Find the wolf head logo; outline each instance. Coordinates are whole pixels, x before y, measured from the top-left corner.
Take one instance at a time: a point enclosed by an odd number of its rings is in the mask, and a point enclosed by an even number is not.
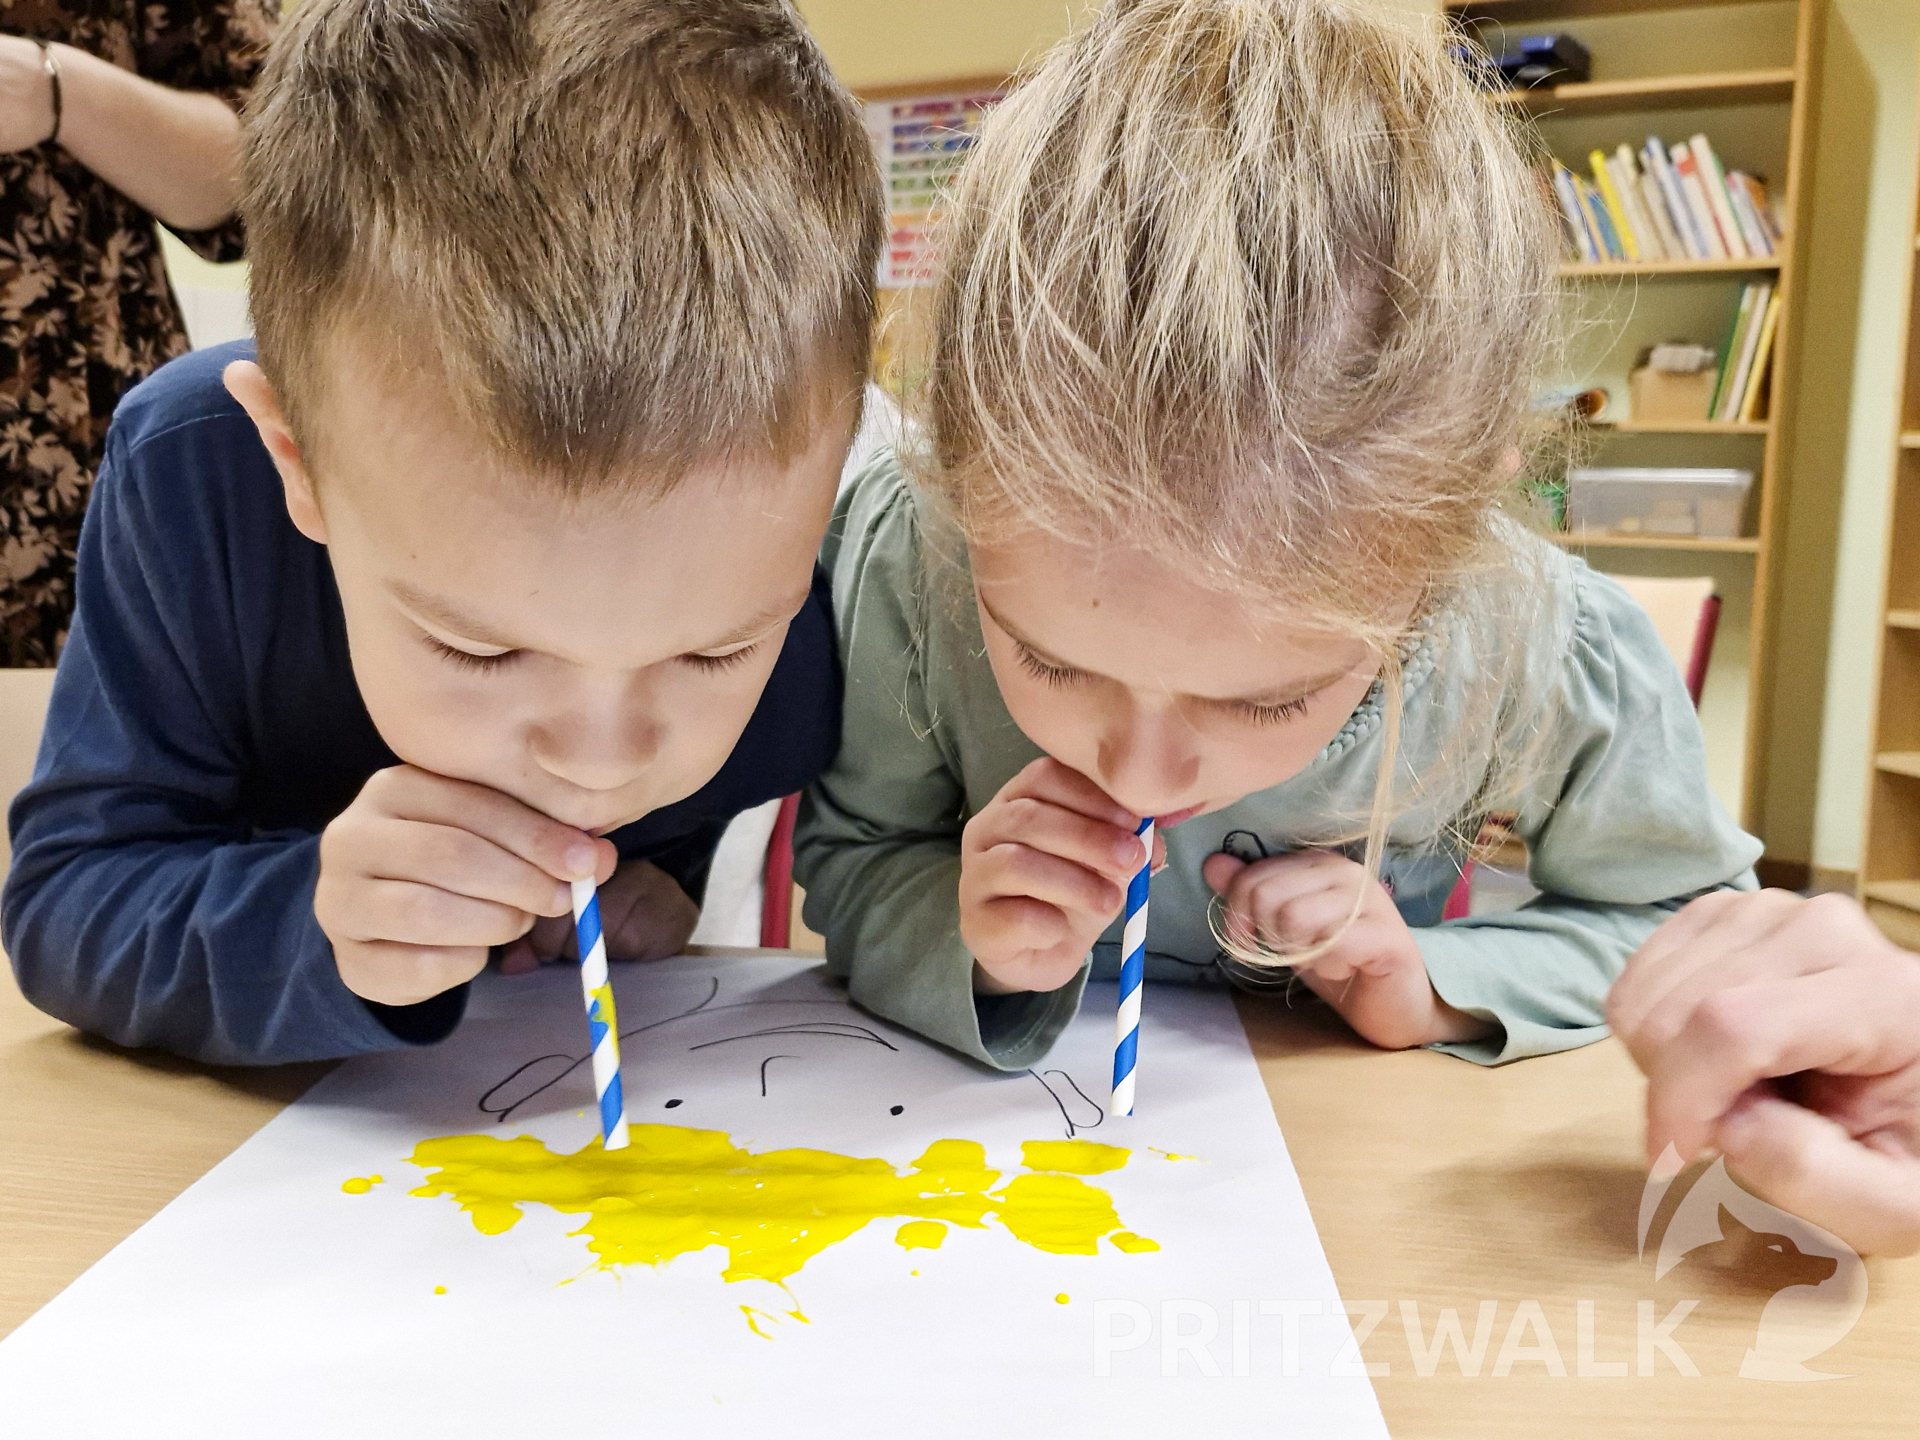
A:
[[[1812,1369],[1805,1363],[1834,1346],[1850,1332],[1864,1310],[1867,1292],[1866,1270],[1857,1251],[1836,1236],[1750,1194],[1727,1173],[1723,1160],[1718,1159],[1691,1184],[1674,1210],[1659,1244],[1655,1278],[1662,1278],[1696,1250],[1728,1241],[1743,1240],[1768,1263],[1766,1272],[1779,1286],[1761,1311],[1753,1344],[1746,1352],[1739,1372],[1742,1378],[1783,1381],[1809,1381],[1844,1377],[1839,1373]],[[1669,1145],[1651,1172],[1642,1197],[1638,1226],[1640,1254],[1645,1257],[1649,1229],[1660,1205],[1685,1166],[1677,1151]]]

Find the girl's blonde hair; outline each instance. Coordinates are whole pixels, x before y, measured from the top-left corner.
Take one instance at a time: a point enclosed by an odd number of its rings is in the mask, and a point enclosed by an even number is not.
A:
[[[1052,50],[989,120],[946,208],[925,410],[932,448],[923,483],[971,541],[1034,528],[1077,542],[1119,541],[1164,555],[1261,609],[1364,638],[1381,661],[1387,743],[1367,833],[1367,865],[1376,874],[1392,803],[1406,614],[1508,552],[1498,511],[1524,444],[1530,390],[1555,331],[1553,220],[1517,139],[1466,81],[1437,38],[1346,0],[1111,0],[1090,23]],[[1253,962],[1277,958],[1232,935],[1228,951]]]

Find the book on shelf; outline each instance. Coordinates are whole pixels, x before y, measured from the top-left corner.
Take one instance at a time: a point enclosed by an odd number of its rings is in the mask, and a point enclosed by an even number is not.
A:
[[[1770,296],[1762,322],[1758,342],[1745,392],[1736,418],[1742,422],[1752,422],[1760,418],[1760,410],[1769,368],[1781,305],[1780,293],[1777,285]]]
[[[1750,422],[1760,419],[1766,377],[1779,317],[1779,287],[1771,279],[1744,284],[1718,356],[1718,365],[1703,419],[1718,423]]]
[[[1761,282],[1743,288],[1752,301],[1742,307],[1745,313],[1729,359],[1731,363],[1730,377],[1713,416],[1715,420],[1725,423],[1737,420],[1745,402],[1761,331],[1774,288],[1770,282]]]
[[[1610,155],[1597,148],[1588,153],[1589,178],[1554,160],[1550,182],[1572,250],[1580,261],[1646,263],[1669,261],[1766,259],[1775,256],[1784,236],[1764,180],[1742,171],[1725,169],[1704,133],[1669,148],[1658,136],[1650,136],[1637,154],[1624,142]]]
[[[1701,184],[1720,230],[1730,258],[1739,259],[1751,258],[1748,247],[1735,217],[1727,191],[1726,175],[1706,136],[1696,133],[1688,142],[1690,153],[1701,174]]]

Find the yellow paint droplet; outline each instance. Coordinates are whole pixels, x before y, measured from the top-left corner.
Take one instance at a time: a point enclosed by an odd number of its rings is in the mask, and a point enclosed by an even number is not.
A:
[[[901,1218],[899,1241],[918,1224],[986,1229],[991,1219],[1027,1246],[1057,1254],[1095,1254],[1099,1239],[1121,1229],[1109,1195],[1064,1172],[1019,1174],[1002,1185],[977,1141],[936,1140],[903,1174],[891,1162],[803,1148],[751,1153],[722,1132],[661,1125],[634,1125],[628,1148],[607,1152],[596,1139],[571,1155],[555,1154],[533,1136],[462,1135],[422,1141],[411,1158],[430,1176],[412,1195],[452,1198],[482,1234],[498,1235],[515,1226],[529,1202],[585,1217],[580,1230],[599,1267],[659,1263],[717,1245],[729,1252],[722,1279],[783,1282],[819,1253],[879,1218]],[[1092,1145],[1061,1158],[1110,1169],[1124,1163],[1125,1149]]]
[[[341,1187],[343,1192],[356,1195],[368,1193],[372,1187],[383,1182],[383,1176],[377,1174],[367,1177],[356,1177],[346,1180]]]
[[[938,1221],[917,1220],[901,1225],[896,1233],[896,1243],[906,1249],[938,1249],[943,1242],[948,1228]]]
[[[439,1295],[443,1295],[447,1293],[447,1288],[443,1285],[434,1286],[434,1294]]]
[[[1162,1150],[1157,1147],[1146,1147],[1155,1153],[1159,1154],[1169,1161],[1196,1161],[1200,1157]]]
[[[1086,1175],[1096,1174],[1119,1169],[1126,1164],[1130,1152],[1123,1148],[1081,1140],[1025,1142],[1022,1147],[1023,1162],[1028,1169]]]
[[[1156,1252],[1161,1248],[1157,1241],[1126,1231],[1116,1231],[1108,1237],[1117,1248],[1126,1253]]]
[[[1066,1305],[1070,1303],[1070,1297],[1066,1292],[1060,1292],[1054,1298],[1056,1304],[1062,1305]]]

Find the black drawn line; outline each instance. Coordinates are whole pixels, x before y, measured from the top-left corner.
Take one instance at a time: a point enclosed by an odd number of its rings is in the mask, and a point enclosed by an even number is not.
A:
[[[1047,1075],[1059,1075],[1073,1091],[1078,1098],[1092,1110],[1096,1118],[1089,1124],[1076,1124],[1070,1120],[1070,1125],[1078,1129],[1088,1130],[1099,1127],[1107,1116],[1104,1108],[1081,1091],[1077,1083],[1069,1073],[1058,1069],[1043,1072]]]
[[[767,1098],[767,1080],[766,1075],[767,1067],[773,1059],[790,1058],[800,1058],[792,1055],[777,1054],[765,1057],[760,1066],[760,1090],[761,1098]]]
[[[514,1111],[569,1075],[589,1059],[590,1055],[576,1056],[560,1053],[538,1057],[524,1063],[488,1090],[479,1100],[478,1107],[483,1113],[495,1115],[498,1123],[505,1124]],[[495,1095],[529,1069],[548,1060],[569,1060],[569,1064],[535,1089],[504,1107],[496,1108],[490,1103]],[[647,1023],[621,1032],[620,1038],[624,1039],[673,1021],[689,1017],[707,1008],[719,993],[719,979],[710,976],[710,987],[706,996],[688,1009],[661,1020]]]
[[[1105,1112],[1102,1107],[1088,1098],[1069,1074],[1063,1070],[1055,1069],[1041,1073],[1029,1068],[1026,1072],[1042,1085],[1058,1108],[1066,1128],[1067,1139],[1075,1138],[1079,1130],[1095,1128],[1105,1120]],[[1059,1075],[1072,1090],[1076,1097],[1092,1109],[1096,1117],[1092,1122],[1083,1125],[1076,1122],[1055,1087],[1046,1079],[1046,1075]]]
[[[688,1047],[691,1052],[744,1040],[777,1035],[816,1035],[865,1041],[878,1044],[897,1052],[899,1048],[868,1027],[845,1022],[813,1021],[780,1025],[704,1042]]]
[[[534,1058],[517,1067],[484,1093],[477,1104],[482,1113],[493,1115],[498,1123],[505,1124],[515,1111],[567,1077],[590,1059],[590,1054],[575,1055],[555,1053]],[[773,1005],[826,1005],[844,1009],[846,1001],[838,999],[760,999],[713,1005],[721,987],[718,976],[709,978],[709,992],[699,1001],[684,1011],[620,1031],[621,1040],[703,1013],[715,1014],[726,1010]],[[531,1091],[503,1106],[493,1104],[496,1096],[529,1070],[548,1061],[568,1061],[566,1065]],[[864,1033],[842,1037],[869,1039],[892,1050],[899,1049],[878,1034],[862,1026],[846,1026]],[[791,1028],[787,1033],[833,1033]],[[782,1033],[776,1030],[756,1033]],[[731,1039],[752,1038],[737,1035]],[[827,1026],[837,1022],[818,1022]]]

